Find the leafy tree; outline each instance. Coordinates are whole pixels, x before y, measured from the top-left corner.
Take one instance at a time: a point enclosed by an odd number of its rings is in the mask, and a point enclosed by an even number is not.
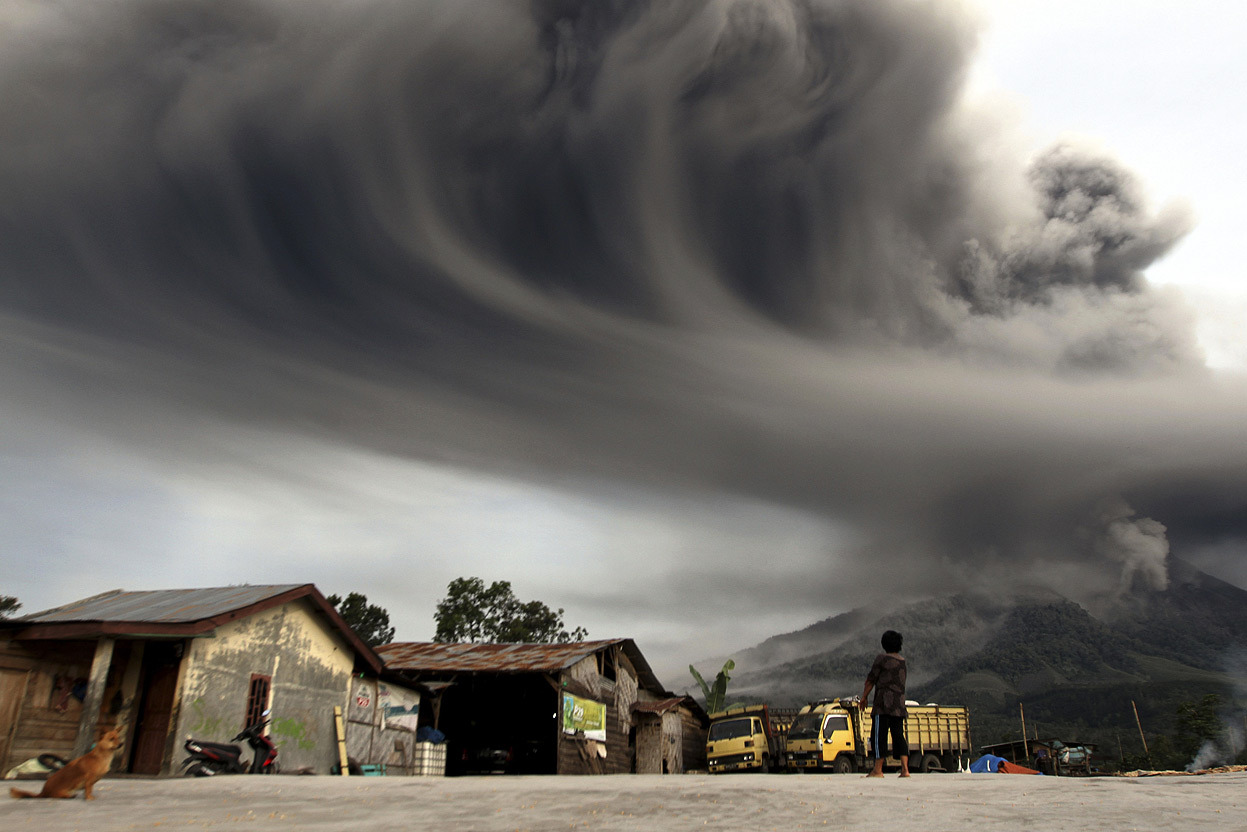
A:
[[[1178,733],[1178,748],[1187,757],[1195,756],[1206,743],[1211,742],[1220,746],[1225,732],[1219,715],[1221,708],[1221,697],[1215,693],[1207,693],[1197,702],[1184,701],[1177,706],[1175,723]],[[1229,756],[1219,749],[1217,755],[1223,758]]]
[[[1222,698],[1216,693],[1205,694],[1198,703],[1186,701],[1178,705],[1176,710],[1177,718],[1175,723],[1180,733],[1190,740],[1197,746],[1206,740],[1218,738],[1222,730],[1218,714]]]
[[[328,596],[326,600],[334,606],[349,626],[370,646],[376,646],[393,642],[395,629],[390,626],[389,612],[377,605],[368,604],[366,596],[360,593],[352,592],[344,599],[335,594]]]
[[[725,704],[727,687],[730,679],[729,671],[735,668],[734,660],[728,659],[716,677],[713,686],[709,686],[693,665],[689,665],[690,672],[701,688],[705,699],[707,712],[712,713],[722,710]]]
[[[16,597],[10,596],[0,595],[0,619],[8,617],[22,606]]]
[[[435,615],[436,628],[435,641],[445,643],[466,642],[513,643],[565,643],[584,640],[589,633],[579,626],[569,634],[564,627],[562,607],[555,611],[540,601],[521,602],[517,599],[509,581],[496,581],[488,586],[478,577],[453,579],[448,586],[446,597],[438,603]]]

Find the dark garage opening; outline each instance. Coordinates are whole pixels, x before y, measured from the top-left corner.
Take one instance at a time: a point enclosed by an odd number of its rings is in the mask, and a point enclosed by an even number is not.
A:
[[[447,736],[447,775],[488,774],[556,774],[559,695],[545,676],[540,674],[475,674],[459,676],[443,695],[438,728]]]

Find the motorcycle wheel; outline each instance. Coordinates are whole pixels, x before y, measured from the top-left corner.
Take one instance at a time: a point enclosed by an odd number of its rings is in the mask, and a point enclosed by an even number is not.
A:
[[[55,754],[46,753],[38,755],[37,759],[40,764],[52,771],[56,771],[64,767],[68,762]]]
[[[195,762],[184,771],[184,776],[191,777],[201,777],[214,776],[217,772],[213,769],[199,762]]]

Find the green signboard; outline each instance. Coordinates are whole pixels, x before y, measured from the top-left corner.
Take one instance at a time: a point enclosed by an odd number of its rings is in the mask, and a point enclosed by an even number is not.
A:
[[[563,697],[562,720],[564,734],[582,734],[585,738],[606,742],[606,704],[577,697],[564,692]]]

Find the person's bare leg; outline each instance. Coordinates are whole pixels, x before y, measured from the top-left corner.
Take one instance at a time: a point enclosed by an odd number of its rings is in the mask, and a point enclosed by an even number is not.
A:
[[[908,756],[903,756],[901,759],[901,766],[902,770],[899,776],[902,777],[910,777],[909,764]]]
[[[866,777],[883,777],[883,758],[876,758],[873,769]]]

